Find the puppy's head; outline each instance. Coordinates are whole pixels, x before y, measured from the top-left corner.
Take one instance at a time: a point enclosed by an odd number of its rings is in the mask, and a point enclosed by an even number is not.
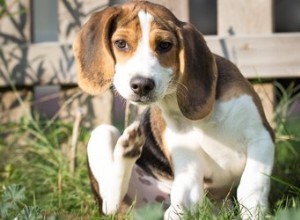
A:
[[[203,118],[211,111],[214,102],[217,72],[214,57],[210,52],[202,36],[192,25],[180,21],[166,8],[149,2],[139,1],[105,9],[92,15],[79,33],[74,43],[75,54],[78,67],[78,81],[81,88],[91,94],[98,94],[104,91],[112,84],[119,94],[133,103],[150,104],[161,100],[167,95],[173,94],[177,96],[178,104],[183,115],[192,120]]]

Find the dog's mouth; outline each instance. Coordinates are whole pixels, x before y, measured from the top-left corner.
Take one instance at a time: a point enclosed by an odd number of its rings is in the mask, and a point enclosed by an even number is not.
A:
[[[136,105],[150,105],[160,100],[160,96],[158,95],[154,92],[152,92],[148,94],[144,95],[140,95],[132,93],[128,94],[122,92],[122,90],[120,91],[116,88],[114,86],[114,90],[116,94],[124,99],[129,102]]]
[[[139,105],[149,105],[154,103],[157,102],[157,98],[152,96],[140,96],[134,95],[134,96],[128,99],[131,103]]]

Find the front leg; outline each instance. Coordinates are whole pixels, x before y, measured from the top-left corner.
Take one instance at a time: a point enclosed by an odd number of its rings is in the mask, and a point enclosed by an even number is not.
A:
[[[137,159],[140,157],[145,140],[144,132],[139,122],[135,122],[126,128],[121,136],[118,140],[114,150],[114,161],[111,172],[111,176],[112,180],[107,190],[103,190],[103,210],[106,210],[106,213],[115,213],[128,190],[129,183],[132,173],[133,167]]]
[[[164,218],[166,220],[172,219],[173,220],[177,219],[181,219],[184,209],[187,209],[194,212],[197,206],[202,203],[204,196],[204,190],[203,183],[204,171],[203,167],[201,163],[201,158],[199,152],[185,148],[177,148],[172,150],[171,154],[174,168],[174,181],[173,183],[170,197],[171,201],[171,205],[165,213]]]
[[[101,125],[93,131],[88,144],[88,149],[87,149],[89,165],[94,176],[98,183],[99,193],[102,199],[102,212],[105,214],[113,214],[117,212],[124,197],[127,192],[129,183],[131,176],[133,167],[136,161],[139,157],[141,153],[142,147],[144,145],[145,137],[140,122],[135,122],[125,129],[124,133],[120,136],[119,132],[113,126],[107,125]]]
[[[247,160],[245,168],[242,176],[240,182],[237,193],[238,200],[240,204],[240,207],[242,219],[263,219],[264,215],[268,208],[268,196],[270,188],[270,176],[272,171],[274,156],[274,145],[270,136],[267,131],[262,131],[260,135],[258,135],[250,140],[247,147]]]

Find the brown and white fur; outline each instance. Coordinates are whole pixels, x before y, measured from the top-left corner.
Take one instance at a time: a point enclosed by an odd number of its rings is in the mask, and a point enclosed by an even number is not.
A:
[[[150,202],[163,201],[168,206],[164,219],[179,219],[184,208],[194,211],[197,205],[201,204],[205,195],[214,199],[223,199],[230,191],[232,187],[237,186],[237,196],[243,219],[257,219],[261,213],[267,210],[270,184],[269,176],[272,170],[274,153],[274,136],[264,114],[260,100],[250,84],[233,64],[225,59],[210,52],[202,35],[189,23],[181,22],[165,7],[144,1],[135,1],[119,6],[109,7],[93,14],[78,34],[74,44],[76,59],[78,67],[78,82],[82,89],[93,95],[101,94],[111,86],[128,102],[150,106],[138,120],[125,129],[122,135],[112,125],[101,125],[93,131],[88,146],[88,160],[95,192],[98,197],[100,209],[105,214],[120,213],[123,206],[135,200],[137,208]]]

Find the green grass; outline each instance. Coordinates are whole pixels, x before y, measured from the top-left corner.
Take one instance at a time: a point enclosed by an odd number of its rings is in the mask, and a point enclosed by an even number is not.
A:
[[[24,118],[21,122],[16,124],[6,124],[0,126],[1,139],[0,144],[0,153],[1,157],[0,164],[0,180],[2,193],[6,192],[6,189],[14,184],[24,187],[25,197],[22,203],[27,205],[22,207],[32,206],[40,208],[44,216],[72,216],[85,217],[88,219],[97,214],[90,187],[87,172],[85,145],[90,134],[85,129],[81,129],[78,145],[75,171],[71,173],[69,156],[72,131],[72,125],[57,121],[54,122],[44,130],[45,122]],[[13,216],[8,215],[8,219]]]
[[[276,130],[275,128],[276,136],[276,156],[273,174],[272,175],[273,183],[270,198],[272,206],[276,208],[281,208],[288,207],[299,208],[300,196],[300,120],[300,116],[294,117],[288,117],[289,114],[288,109],[291,103],[300,97],[300,86],[295,87],[291,85],[285,90],[280,84],[276,84],[279,91],[279,102],[276,108],[275,114]]]
[[[70,157],[71,141],[73,133],[73,124],[63,122],[59,120],[49,121],[29,116],[16,123],[0,124],[0,219],[6,220],[15,218],[22,219],[45,219],[49,220],[64,219],[116,219],[116,216],[100,217],[90,188],[86,162],[86,152],[85,148],[89,137],[89,130],[81,126],[78,136],[76,166],[73,172],[70,166]],[[271,209],[267,219],[285,220],[300,219],[300,116],[288,121],[288,107],[293,100],[300,96],[299,88],[292,87],[285,90],[279,85],[277,85],[280,91],[280,101],[276,109],[275,119],[277,126],[275,130],[277,136],[276,141],[276,159],[272,181],[272,190],[270,196]],[[205,199],[204,205],[199,207],[195,215],[185,211],[184,219],[219,219],[224,220],[239,219],[238,207],[235,203],[229,206],[225,203],[220,205],[220,210],[216,211],[215,204]],[[163,214],[162,207],[158,205],[144,207],[142,210],[129,212],[126,219],[160,219]]]

